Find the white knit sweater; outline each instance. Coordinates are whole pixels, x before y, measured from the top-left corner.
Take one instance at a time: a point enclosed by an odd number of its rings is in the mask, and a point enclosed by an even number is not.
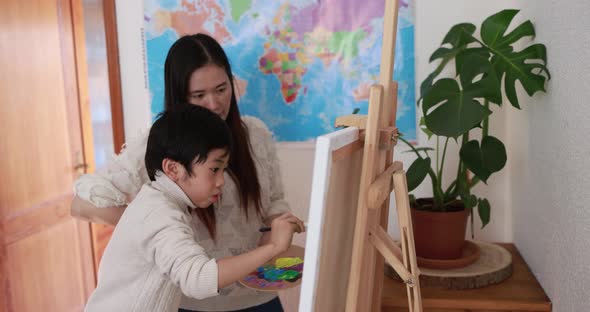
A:
[[[174,312],[178,311],[182,293],[194,298],[201,299],[217,295],[218,277],[218,267],[215,259],[210,259],[206,252],[195,240],[191,214],[188,208],[195,209],[194,205],[180,187],[163,174],[159,174],[155,181],[144,185],[136,197],[124,212],[103,255],[99,270],[97,287],[91,296],[86,307],[86,312],[119,311],[155,311]]]
[[[149,181],[145,167],[144,160],[148,134],[147,130],[134,140],[129,141],[123,151],[118,155],[103,169],[95,173],[80,177],[74,186],[75,195],[99,207],[105,207],[128,204],[137,194],[143,184]],[[255,248],[260,237],[258,229],[263,223],[251,212],[247,220],[239,206],[239,195],[232,179],[226,174],[221,204],[216,211],[217,243],[211,239],[205,227],[196,216],[192,220],[196,240],[211,258],[217,259],[240,254]],[[260,120],[252,117],[242,117],[247,126],[261,189],[261,198],[265,216],[286,212],[290,210],[284,198],[283,188],[277,155],[271,133]],[[276,293],[260,292],[244,287],[237,282],[220,290],[218,296],[200,300],[182,297],[181,307],[190,310],[219,311],[236,310],[265,303],[276,297]]]

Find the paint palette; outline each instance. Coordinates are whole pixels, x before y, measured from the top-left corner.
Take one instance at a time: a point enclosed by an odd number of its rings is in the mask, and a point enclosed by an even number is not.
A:
[[[300,285],[303,271],[304,248],[292,244],[288,250],[275,257],[265,264],[239,281],[244,286],[260,291],[275,291],[287,289]]]

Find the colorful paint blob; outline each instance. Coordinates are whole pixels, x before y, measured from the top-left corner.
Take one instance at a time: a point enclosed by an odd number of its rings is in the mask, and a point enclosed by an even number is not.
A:
[[[301,258],[297,257],[292,257],[294,258],[278,258],[275,262],[275,266],[278,268],[290,267],[293,266],[303,263],[303,261]]]
[[[272,288],[281,289],[286,287],[291,283],[298,281],[302,277],[303,265],[303,260],[297,256],[292,258],[278,258],[274,264],[268,264],[260,267],[255,271],[249,274],[243,281],[249,286],[256,288]]]

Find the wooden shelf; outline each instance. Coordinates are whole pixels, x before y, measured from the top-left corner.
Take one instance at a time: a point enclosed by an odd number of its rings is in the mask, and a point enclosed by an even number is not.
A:
[[[551,311],[551,302],[521,256],[514,244],[500,244],[510,251],[513,257],[513,275],[502,283],[478,289],[462,290],[450,290],[438,288],[421,288],[424,311],[428,312],[493,311]],[[387,312],[408,311],[405,285],[398,281],[386,276],[384,280],[382,300],[382,311]]]

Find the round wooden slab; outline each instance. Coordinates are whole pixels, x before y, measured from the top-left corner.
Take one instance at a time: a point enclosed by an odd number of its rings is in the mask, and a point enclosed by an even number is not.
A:
[[[472,241],[467,240],[464,245],[461,257],[457,259],[453,259],[445,260],[422,258],[417,255],[417,263],[420,268],[438,269],[445,270],[465,267],[475,262],[480,256],[480,251],[479,246]]]
[[[293,282],[283,281],[268,282],[263,279],[256,278],[256,274],[253,273],[239,280],[240,283],[246,287],[260,291],[266,291],[275,292],[279,290],[283,290],[295,287],[301,284],[302,277]],[[298,257],[304,259],[305,252],[305,248],[295,245],[291,245],[286,251],[273,258],[263,265],[274,265],[276,259],[283,258],[287,258]]]
[[[498,283],[510,277],[512,273],[512,257],[509,251],[498,245],[490,243],[478,241],[473,241],[480,249],[480,258],[472,264],[461,268],[441,270],[442,269],[432,269],[420,267],[420,282],[422,287],[439,287],[449,289],[468,289],[479,288]],[[388,265],[386,265],[385,274],[395,279],[400,280],[396,272]]]

